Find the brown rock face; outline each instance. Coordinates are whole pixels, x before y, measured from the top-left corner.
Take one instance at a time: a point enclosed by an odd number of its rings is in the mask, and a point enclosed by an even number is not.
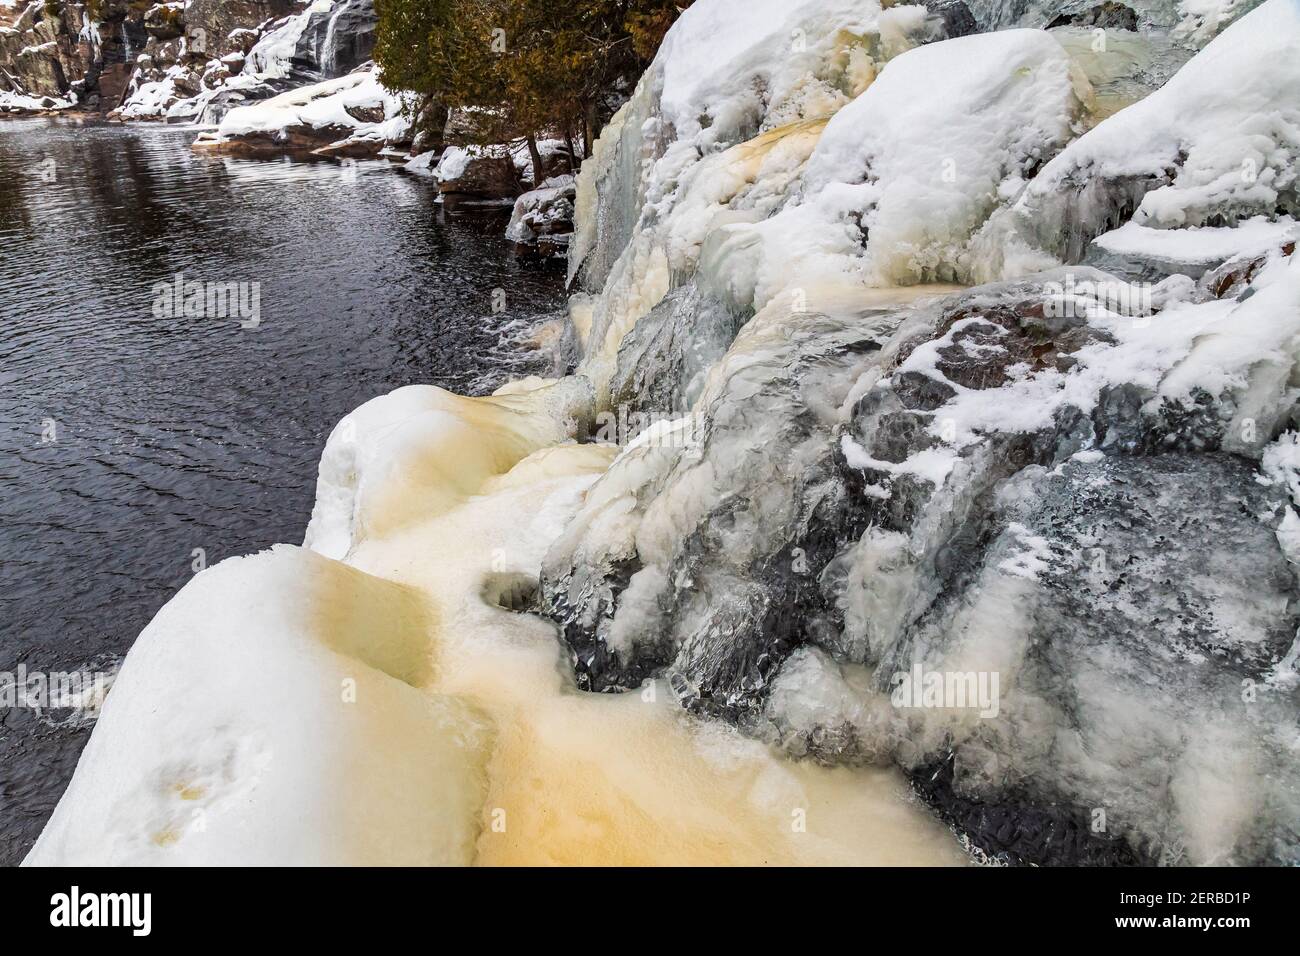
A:
[[[131,65],[124,63],[105,64],[97,79],[99,103],[101,110],[106,111],[111,110],[121,103],[131,78]]]
[[[185,34],[185,25],[184,14],[179,8],[160,6],[149,9],[145,14],[143,20],[145,29],[154,40],[163,41],[179,38]]]
[[[290,0],[193,0],[184,15],[186,30],[191,34],[202,29],[207,56],[218,57],[234,51],[247,52],[248,42],[242,32],[231,39],[230,34],[237,30],[246,32],[249,27],[294,13],[301,6]]]
[[[0,15],[0,60],[0,91],[12,91],[35,96],[65,97],[73,84],[84,79],[90,67],[89,45],[79,40],[83,8],[81,4],[64,3],[51,12],[44,3],[36,2]]]

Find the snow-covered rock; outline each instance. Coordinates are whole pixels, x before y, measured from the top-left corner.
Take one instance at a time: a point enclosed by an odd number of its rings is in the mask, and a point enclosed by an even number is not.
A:
[[[0,91],[0,113],[17,113],[22,114],[64,110],[74,105],[71,100],[48,96],[30,96],[7,91]]]
[[[272,97],[291,88],[347,74],[367,61],[373,48],[376,19],[371,0],[315,0],[303,10],[287,17],[293,6],[283,0],[260,0],[242,5],[225,0],[194,0],[189,4],[157,4],[144,15],[150,39],[136,65],[117,115],[124,119],[159,119],[215,126],[231,108]]]
[[[1086,79],[1051,35],[1042,31],[1013,30],[959,38],[910,50],[888,63],[874,84],[832,118],[810,156],[796,195],[779,214],[759,223],[722,226],[708,265],[735,308],[757,310],[792,284],[812,288],[848,273],[873,286],[967,280],[969,239],[999,207],[1007,205],[1046,162],[1079,132],[1091,93]]]
[[[525,193],[516,200],[505,235],[514,242],[524,244],[535,244],[542,238],[554,243],[560,237],[571,233],[573,228],[574,202],[576,191],[573,176],[567,175],[544,180],[538,188]]]
[[[440,194],[493,201],[511,200],[520,193],[520,181],[515,163],[507,146],[449,146],[439,155],[437,163],[431,167],[431,175],[438,183]]]
[[[770,304],[743,328],[690,411],[695,441],[635,443],[618,458],[546,559],[542,586],[589,690],[635,688],[648,677],[666,675],[684,704],[825,760],[896,759],[942,812],[989,853],[1024,862],[1282,862],[1300,853],[1294,826],[1298,767],[1285,742],[1295,730],[1294,605],[1300,589],[1278,537],[1286,513],[1281,497],[1263,491],[1252,463],[1271,436],[1295,422],[1294,393],[1287,388],[1300,354],[1300,261],[1275,250],[1244,292],[1223,300],[1175,283],[1153,299],[1160,308],[1114,311],[1120,280],[1085,268],[975,289],[932,306],[844,299],[835,307],[794,312],[788,295]],[[998,713],[888,706],[894,679],[919,667],[925,673],[998,675]],[[868,667],[868,687],[794,690],[784,662],[796,648],[812,646],[843,668]],[[1095,807],[1111,807],[1111,830],[1094,839],[1088,826]],[[1221,780],[1213,768],[1228,757],[1253,771]],[[1242,707],[1242,680],[1263,688],[1254,707]],[[838,701],[813,719],[803,695]],[[1159,674],[1139,709],[1121,705]],[[1218,488],[1213,509],[1196,502],[1205,488]]]
[[[247,57],[246,71],[271,78],[284,78],[304,82],[333,78],[348,73],[369,59],[374,45],[374,32],[377,21],[372,0],[313,0],[304,10],[271,25],[245,53]]]
[[[1060,262],[1079,262],[1092,239],[1129,221],[1155,229],[1232,226],[1244,219],[1300,214],[1300,103],[1293,91],[1300,87],[1300,7],[1292,2],[1269,2],[1236,21],[1154,94],[1110,117],[1069,146],[1035,177],[1013,207],[988,228],[979,270],[985,278],[1019,274]]]
[[[252,154],[300,151],[324,155],[373,156],[388,144],[408,139],[409,121],[403,114],[401,95],[384,87],[376,70],[364,69],[342,77],[291,90],[255,104],[236,107],[225,114],[216,130],[199,134],[193,147],[200,150]]]
[[[631,99],[605,129],[577,181],[578,224],[570,250],[570,272],[588,292],[597,293],[588,348],[581,367],[603,394],[618,371],[618,349],[628,331],[664,299],[677,277],[690,276],[708,250],[706,238],[713,226],[767,218],[788,199],[829,117],[871,86],[882,66],[911,47],[942,35],[942,21],[920,6],[895,6],[883,11],[877,4],[832,0],[752,4],[721,0],[690,7],[679,19]]]
[[[82,38],[84,9],[81,4],[65,3],[53,8],[35,0],[26,0],[0,10],[0,95],[6,105],[0,108],[7,112],[36,112],[61,109],[74,105],[86,91],[86,79],[95,69],[93,44]]]

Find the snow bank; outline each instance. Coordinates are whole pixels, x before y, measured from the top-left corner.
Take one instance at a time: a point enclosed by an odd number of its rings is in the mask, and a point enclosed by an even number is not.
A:
[[[430,150],[419,154],[403,164],[403,169],[414,175],[430,178],[434,177],[440,156],[437,151]]]
[[[1237,255],[1255,255],[1280,246],[1300,236],[1300,226],[1292,217],[1282,217],[1273,222],[1262,215],[1241,221],[1236,227],[1192,227],[1184,229],[1161,229],[1140,225],[1135,220],[1094,240],[1094,246],[1108,253],[1125,256],[1158,258],[1173,263],[1199,265],[1223,262]]]
[[[154,117],[167,116],[178,106],[184,112],[187,106],[187,93],[177,89],[177,80],[192,74],[182,66],[176,65],[170,67],[162,79],[142,83],[131,92],[116,113],[125,120],[147,120]],[[205,90],[204,94],[211,96],[213,92]]]
[[[430,676],[428,609],[418,593],[301,549],[282,546],[252,557],[230,559],[201,573],[161,610],[130,650],[70,785],[25,863],[29,865],[269,865],[458,864],[470,861],[477,832],[487,743],[484,727],[461,704],[417,690]]]
[[[980,270],[984,279],[1023,274],[1063,261],[1078,261],[1090,240],[1128,220],[1154,228],[1231,225],[1250,217],[1300,213],[1300,103],[1293,94],[1300,85],[1300,5],[1294,0],[1270,0],[1232,25],[1185,65],[1164,87],[1102,122],[1063,151],[1032,181],[1013,209],[982,236],[987,260]]]
[[[903,7],[885,17],[876,3],[845,0],[718,0],[689,7],[670,30],[651,70],[661,81],[660,101],[662,121],[673,129],[678,140],[706,148],[735,141],[736,133],[832,113],[872,80],[877,63],[910,47],[915,41],[907,35],[923,26],[928,13],[920,6]]]
[[[880,286],[967,279],[966,249],[969,239],[997,208],[1015,198],[1035,171],[1076,134],[1091,89],[1058,42],[1043,31],[1014,30],[942,41],[904,53],[891,61],[865,92],[831,119],[801,178],[798,197],[779,214],[761,223],[724,226],[719,252],[710,264],[738,308],[758,309],[795,282],[810,288],[842,275],[864,284]]]
[[[1289,414],[1296,395],[1294,385],[1300,365],[1300,257],[1274,252],[1256,275],[1243,298],[1227,315],[1202,329],[1187,354],[1161,383],[1160,395],[1191,407],[1202,393],[1224,400],[1233,413],[1223,432],[1225,448],[1258,458],[1261,442],[1276,431]]]
[[[766,2],[758,9],[737,0],[719,0],[692,6],[675,23],[633,98],[605,129],[577,181],[578,224],[570,250],[570,274],[580,275],[587,291],[600,292],[581,369],[603,394],[616,369],[618,349],[627,333],[666,296],[676,277],[693,272],[711,222],[723,216],[749,220],[764,218],[780,206],[828,117],[873,83],[881,65],[909,47],[936,37],[941,26],[922,6],[898,6],[882,11],[876,2]],[[770,179],[749,178],[771,152]],[[736,148],[754,140],[752,149]]]
[[[11,112],[20,113],[67,109],[73,105],[73,100],[48,96],[35,97],[10,91],[0,91],[0,112]]]
[[[289,91],[262,102],[233,110],[224,118],[217,131],[219,136],[230,137],[256,132],[279,131],[299,125],[315,128],[342,128],[384,135],[385,125],[400,119],[401,102],[400,94],[389,91],[381,82],[377,72],[367,70]],[[383,109],[384,120],[377,123],[357,119],[349,110]]]

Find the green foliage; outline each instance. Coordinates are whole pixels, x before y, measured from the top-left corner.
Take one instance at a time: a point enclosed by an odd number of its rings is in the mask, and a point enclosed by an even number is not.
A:
[[[376,0],[379,21],[375,57],[391,85],[429,95],[447,107],[479,107],[486,111],[480,135],[486,142],[531,137],[545,133],[569,137],[580,131],[588,141],[598,132],[603,98],[620,84],[629,89],[653,56],[665,33],[688,0],[383,0]]]

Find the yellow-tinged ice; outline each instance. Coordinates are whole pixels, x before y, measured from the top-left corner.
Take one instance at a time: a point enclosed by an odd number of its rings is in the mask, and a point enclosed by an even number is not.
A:
[[[825,115],[784,124],[700,161],[689,173],[671,217],[662,229],[637,232],[620,259],[599,300],[581,299],[571,315],[585,351],[579,371],[594,383],[600,402],[616,367],[619,348],[636,323],[662,301],[672,287],[673,274],[693,271],[703,244],[710,232],[729,221],[762,218],[779,202],[812,153],[831,116]]]
[[[432,674],[426,691],[463,702],[494,728],[474,862],[481,864],[563,864],[960,863],[963,857],[950,834],[909,798],[900,776],[888,771],[834,770],[789,761],[726,726],[694,720],[681,710],[663,685],[621,695],[594,695],[576,691],[553,626],[536,616],[511,612],[484,600],[485,584],[502,574],[535,580],[545,549],[577,508],[586,489],[607,467],[617,450],[610,446],[566,444],[539,450],[502,474],[490,476],[455,505],[381,538],[360,542],[349,555],[348,564],[422,593],[430,605]],[[480,441],[508,440],[480,422]]]

